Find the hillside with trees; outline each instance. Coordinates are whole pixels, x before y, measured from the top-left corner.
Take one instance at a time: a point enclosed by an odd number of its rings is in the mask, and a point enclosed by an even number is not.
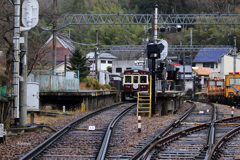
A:
[[[57,17],[63,14],[151,14],[154,9],[154,5],[157,4],[159,9],[159,14],[228,14],[226,13],[236,14],[240,13],[239,6],[239,2],[235,0],[182,0],[110,0],[91,0],[87,1],[81,0],[58,0],[58,15],[53,15],[53,0],[41,0],[39,3],[40,13],[39,18],[40,20],[38,25],[41,27],[35,27],[29,31],[29,43],[28,66],[34,66],[39,59],[38,51],[50,36],[53,32],[45,30],[53,27],[53,23]],[[70,38],[74,41],[77,48],[82,50],[84,55],[89,52],[94,50],[94,46],[84,46],[79,44],[95,44],[95,31],[98,30],[99,36],[99,45],[139,45],[143,43],[143,38],[146,37],[150,38],[151,36],[146,33],[146,26],[142,25],[72,25],[57,31],[63,33],[70,34]],[[176,45],[181,43],[184,45],[190,45],[190,29],[193,30],[193,45],[233,45],[233,37],[237,36],[237,48],[240,48],[240,43],[239,26],[213,25],[192,25],[190,26],[184,26],[184,32],[178,33],[159,33],[157,37],[166,39],[170,45]],[[1,0],[0,4],[2,7],[0,11],[0,49],[4,52],[6,61],[5,66],[6,70],[0,74],[6,74],[10,79],[13,67],[13,45],[12,41],[13,37],[14,8],[10,0]],[[121,58],[133,59],[139,57],[139,55],[133,55],[130,53],[119,53],[118,57]],[[230,35],[229,28],[231,26],[231,33]],[[45,26],[45,29],[40,29]]]

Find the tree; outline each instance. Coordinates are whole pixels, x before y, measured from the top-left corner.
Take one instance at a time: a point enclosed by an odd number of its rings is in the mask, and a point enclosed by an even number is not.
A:
[[[111,66],[107,66],[107,71],[111,73],[112,73],[112,67]]]
[[[88,60],[83,54],[80,50],[76,49],[73,53],[72,51],[72,57],[71,55],[70,62],[71,66],[68,66],[66,67],[70,70],[78,70],[79,72],[79,77],[81,81],[83,79],[89,74],[88,67],[85,65],[87,60]]]

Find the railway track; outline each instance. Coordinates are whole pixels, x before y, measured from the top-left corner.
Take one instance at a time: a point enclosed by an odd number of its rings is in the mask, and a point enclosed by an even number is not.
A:
[[[178,119],[166,129],[171,128],[171,132],[170,132],[164,136],[164,134],[160,135],[156,138],[148,143],[143,147],[133,156],[129,159],[169,159],[169,160],[176,159],[200,159],[215,160],[219,159],[223,160],[230,159],[236,159],[240,160],[240,133],[240,117],[224,118],[227,116],[229,117],[229,115],[220,114],[220,117],[217,113],[217,108],[212,104],[208,103],[206,104],[202,104],[198,107],[197,103],[195,107],[184,119]],[[218,117],[221,120],[217,120]],[[175,130],[174,127],[178,127]],[[167,130],[165,130],[161,133],[163,133]],[[195,106],[193,104],[192,108]],[[175,125],[178,123],[179,125]]]
[[[190,150],[193,158],[195,152],[195,156],[205,153],[208,145],[209,138],[208,134],[210,133],[211,123],[209,122],[215,118],[214,114],[216,114],[215,108],[212,104],[198,103],[190,103],[192,104],[191,108],[178,119],[171,124],[164,130],[159,134],[149,141],[146,140],[142,145],[141,149],[140,149],[134,154],[134,149],[132,154],[131,152],[124,155],[121,159],[129,158],[134,160],[137,159],[150,159],[151,155],[155,158],[158,157],[162,157],[162,159],[172,159],[169,157],[173,157],[177,155],[184,155],[184,152],[187,156]],[[186,136],[195,132],[197,130],[202,130],[201,132],[200,138],[194,135],[187,137]],[[190,141],[199,142],[198,146],[194,147],[194,143],[190,145]],[[179,139],[178,142],[169,146],[171,142],[176,141],[174,140]],[[205,124],[205,125],[197,129],[196,126],[196,125]],[[169,139],[166,137],[170,137],[173,136],[173,139]],[[194,128],[191,130],[188,131],[189,128]],[[203,138],[206,141],[202,141]],[[160,144],[160,142],[163,143],[164,144]],[[183,141],[186,140],[186,143]],[[185,146],[182,144],[186,144]],[[135,155],[131,156],[133,154]],[[177,157],[180,158],[182,157]],[[188,150],[189,147],[189,151]]]
[[[119,113],[126,116],[130,115],[131,116],[136,112],[133,105],[129,107],[118,107],[119,104],[96,111],[73,122],[58,132],[36,148],[20,159],[88,159],[109,160],[116,159],[120,160],[125,159],[180,159],[205,159],[209,160],[222,159],[240,159],[239,143],[240,123],[240,117],[224,118],[230,116],[223,113],[217,114],[217,107],[209,103],[198,103],[188,102],[192,105],[184,114],[180,115],[178,119],[174,121],[168,126],[162,128],[160,132],[150,136],[124,155],[120,155],[119,146],[122,145],[121,134],[120,130],[123,129],[120,119]],[[95,130],[89,130],[89,126],[96,126]]]
[[[82,117],[68,125],[49,138],[49,139],[21,158],[21,160],[30,159],[90,159],[104,159],[107,153],[108,145],[108,141],[109,143],[115,125],[118,120],[129,111],[137,105],[132,105],[129,107],[120,103],[121,104],[116,104],[96,111],[83,117]]]
[[[208,159],[216,160],[217,159],[223,160],[230,159],[236,159],[240,160],[240,116],[236,116],[238,117],[227,118],[222,120],[219,120],[215,122],[216,128],[216,136],[215,145]]]

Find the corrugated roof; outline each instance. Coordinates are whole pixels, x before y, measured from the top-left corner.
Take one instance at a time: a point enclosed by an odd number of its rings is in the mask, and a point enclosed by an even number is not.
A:
[[[200,49],[195,58],[193,62],[195,63],[200,62],[216,62],[220,60],[223,55],[225,55],[229,54],[232,49],[232,47],[230,46],[225,46],[223,47],[207,47]]]
[[[98,52],[98,58],[103,59],[117,59],[117,57],[109,53],[101,53],[99,54]],[[87,54],[86,57],[89,58],[93,58],[95,53],[96,52],[91,52]]]
[[[213,72],[214,72],[214,70],[208,67],[192,67],[192,70],[196,72],[197,75],[208,75]]]

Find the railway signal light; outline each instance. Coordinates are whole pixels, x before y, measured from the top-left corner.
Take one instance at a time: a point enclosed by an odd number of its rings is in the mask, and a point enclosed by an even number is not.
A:
[[[147,46],[147,50],[148,58],[160,58],[160,55],[161,53],[164,49],[164,45],[161,43],[156,43],[158,44],[154,43],[149,43]]]

